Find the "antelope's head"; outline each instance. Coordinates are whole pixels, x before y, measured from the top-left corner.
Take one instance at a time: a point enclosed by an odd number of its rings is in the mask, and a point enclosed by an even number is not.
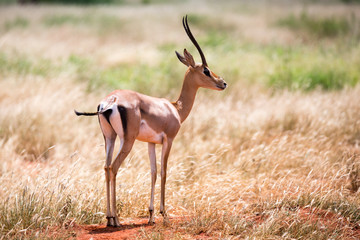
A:
[[[191,32],[187,20],[187,15],[182,20],[185,31],[190,39],[197,49],[202,59],[202,63],[195,63],[192,55],[185,49],[183,56],[176,51],[175,52],[179,60],[184,64],[189,67],[187,74],[191,74],[192,80],[198,87],[202,87],[217,90],[224,90],[227,86],[227,84],[222,77],[219,76],[210,70],[207,64],[206,59],[199,45],[194,37]]]

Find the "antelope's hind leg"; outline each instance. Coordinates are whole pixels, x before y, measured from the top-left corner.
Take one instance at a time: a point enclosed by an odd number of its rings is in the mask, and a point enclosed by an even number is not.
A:
[[[115,218],[116,217],[111,214],[111,209],[110,198],[111,200],[110,190],[111,186],[110,181],[110,168],[112,160],[115,143],[116,137],[116,133],[104,116],[99,116],[99,120],[101,128],[102,131],[104,136],[105,142],[105,147],[106,157],[104,169],[105,173],[106,191],[106,203],[107,211],[106,209],[107,226],[114,226],[115,224],[114,220]]]
[[[123,108],[121,114],[119,109],[119,111],[113,111],[116,112],[110,116],[110,121],[116,133],[120,139],[120,148],[119,152],[114,160],[110,166],[110,172],[111,194],[111,214],[114,218],[114,226],[121,226],[117,216],[116,203],[116,178],[118,170],[121,165],[130,152],[132,148],[139,130],[140,117],[133,111],[129,111]]]
[[[111,165],[109,171],[110,169],[110,173],[111,193],[111,216],[113,216],[114,224],[113,226],[117,226],[116,227],[120,226],[120,223],[117,216],[116,203],[116,178],[118,170],[121,165],[129,153],[134,143],[135,139],[130,139],[132,140],[125,140],[121,147],[120,151],[115,159]]]
[[[114,226],[115,224],[114,220],[114,216],[111,215],[110,195],[110,167],[112,159],[113,152],[116,138],[112,139],[109,139],[105,138],[106,158],[106,162],[104,168],[105,172],[106,190],[106,197],[107,205],[106,203],[107,208],[106,213],[107,222],[107,226]]]

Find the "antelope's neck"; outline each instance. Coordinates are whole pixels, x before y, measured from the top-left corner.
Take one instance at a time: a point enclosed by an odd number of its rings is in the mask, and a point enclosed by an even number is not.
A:
[[[199,87],[194,85],[188,74],[185,77],[180,95],[178,99],[175,103],[173,103],[176,108],[178,111],[181,121],[182,122],[187,118],[193,106],[197,91]]]

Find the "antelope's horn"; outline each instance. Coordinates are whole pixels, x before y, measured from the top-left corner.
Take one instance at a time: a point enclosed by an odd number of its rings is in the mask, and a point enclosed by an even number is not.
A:
[[[183,26],[188,36],[197,49],[201,57],[203,66],[207,66],[206,58],[205,57],[198,43],[191,32],[190,28],[188,24],[187,18],[187,14],[182,20]]]

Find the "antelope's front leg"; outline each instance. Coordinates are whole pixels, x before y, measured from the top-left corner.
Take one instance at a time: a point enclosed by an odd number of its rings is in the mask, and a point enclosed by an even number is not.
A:
[[[155,148],[155,144],[153,143],[148,143],[148,152],[150,160],[151,172],[151,195],[149,209],[149,215],[150,213],[149,220],[148,224],[153,224],[155,223],[154,214],[154,192],[157,175],[156,156]]]
[[[168,224],[169,222],[166,211],[165,210],[165,189],[166,179],[167,167],[167,163],[170,151],[172,144],[172,140],[168,139],[165,138],[163,142],[162,154],[161,159],[161,195],[160,208],[160,212],[163,216],[164,220],[164,224]]]

